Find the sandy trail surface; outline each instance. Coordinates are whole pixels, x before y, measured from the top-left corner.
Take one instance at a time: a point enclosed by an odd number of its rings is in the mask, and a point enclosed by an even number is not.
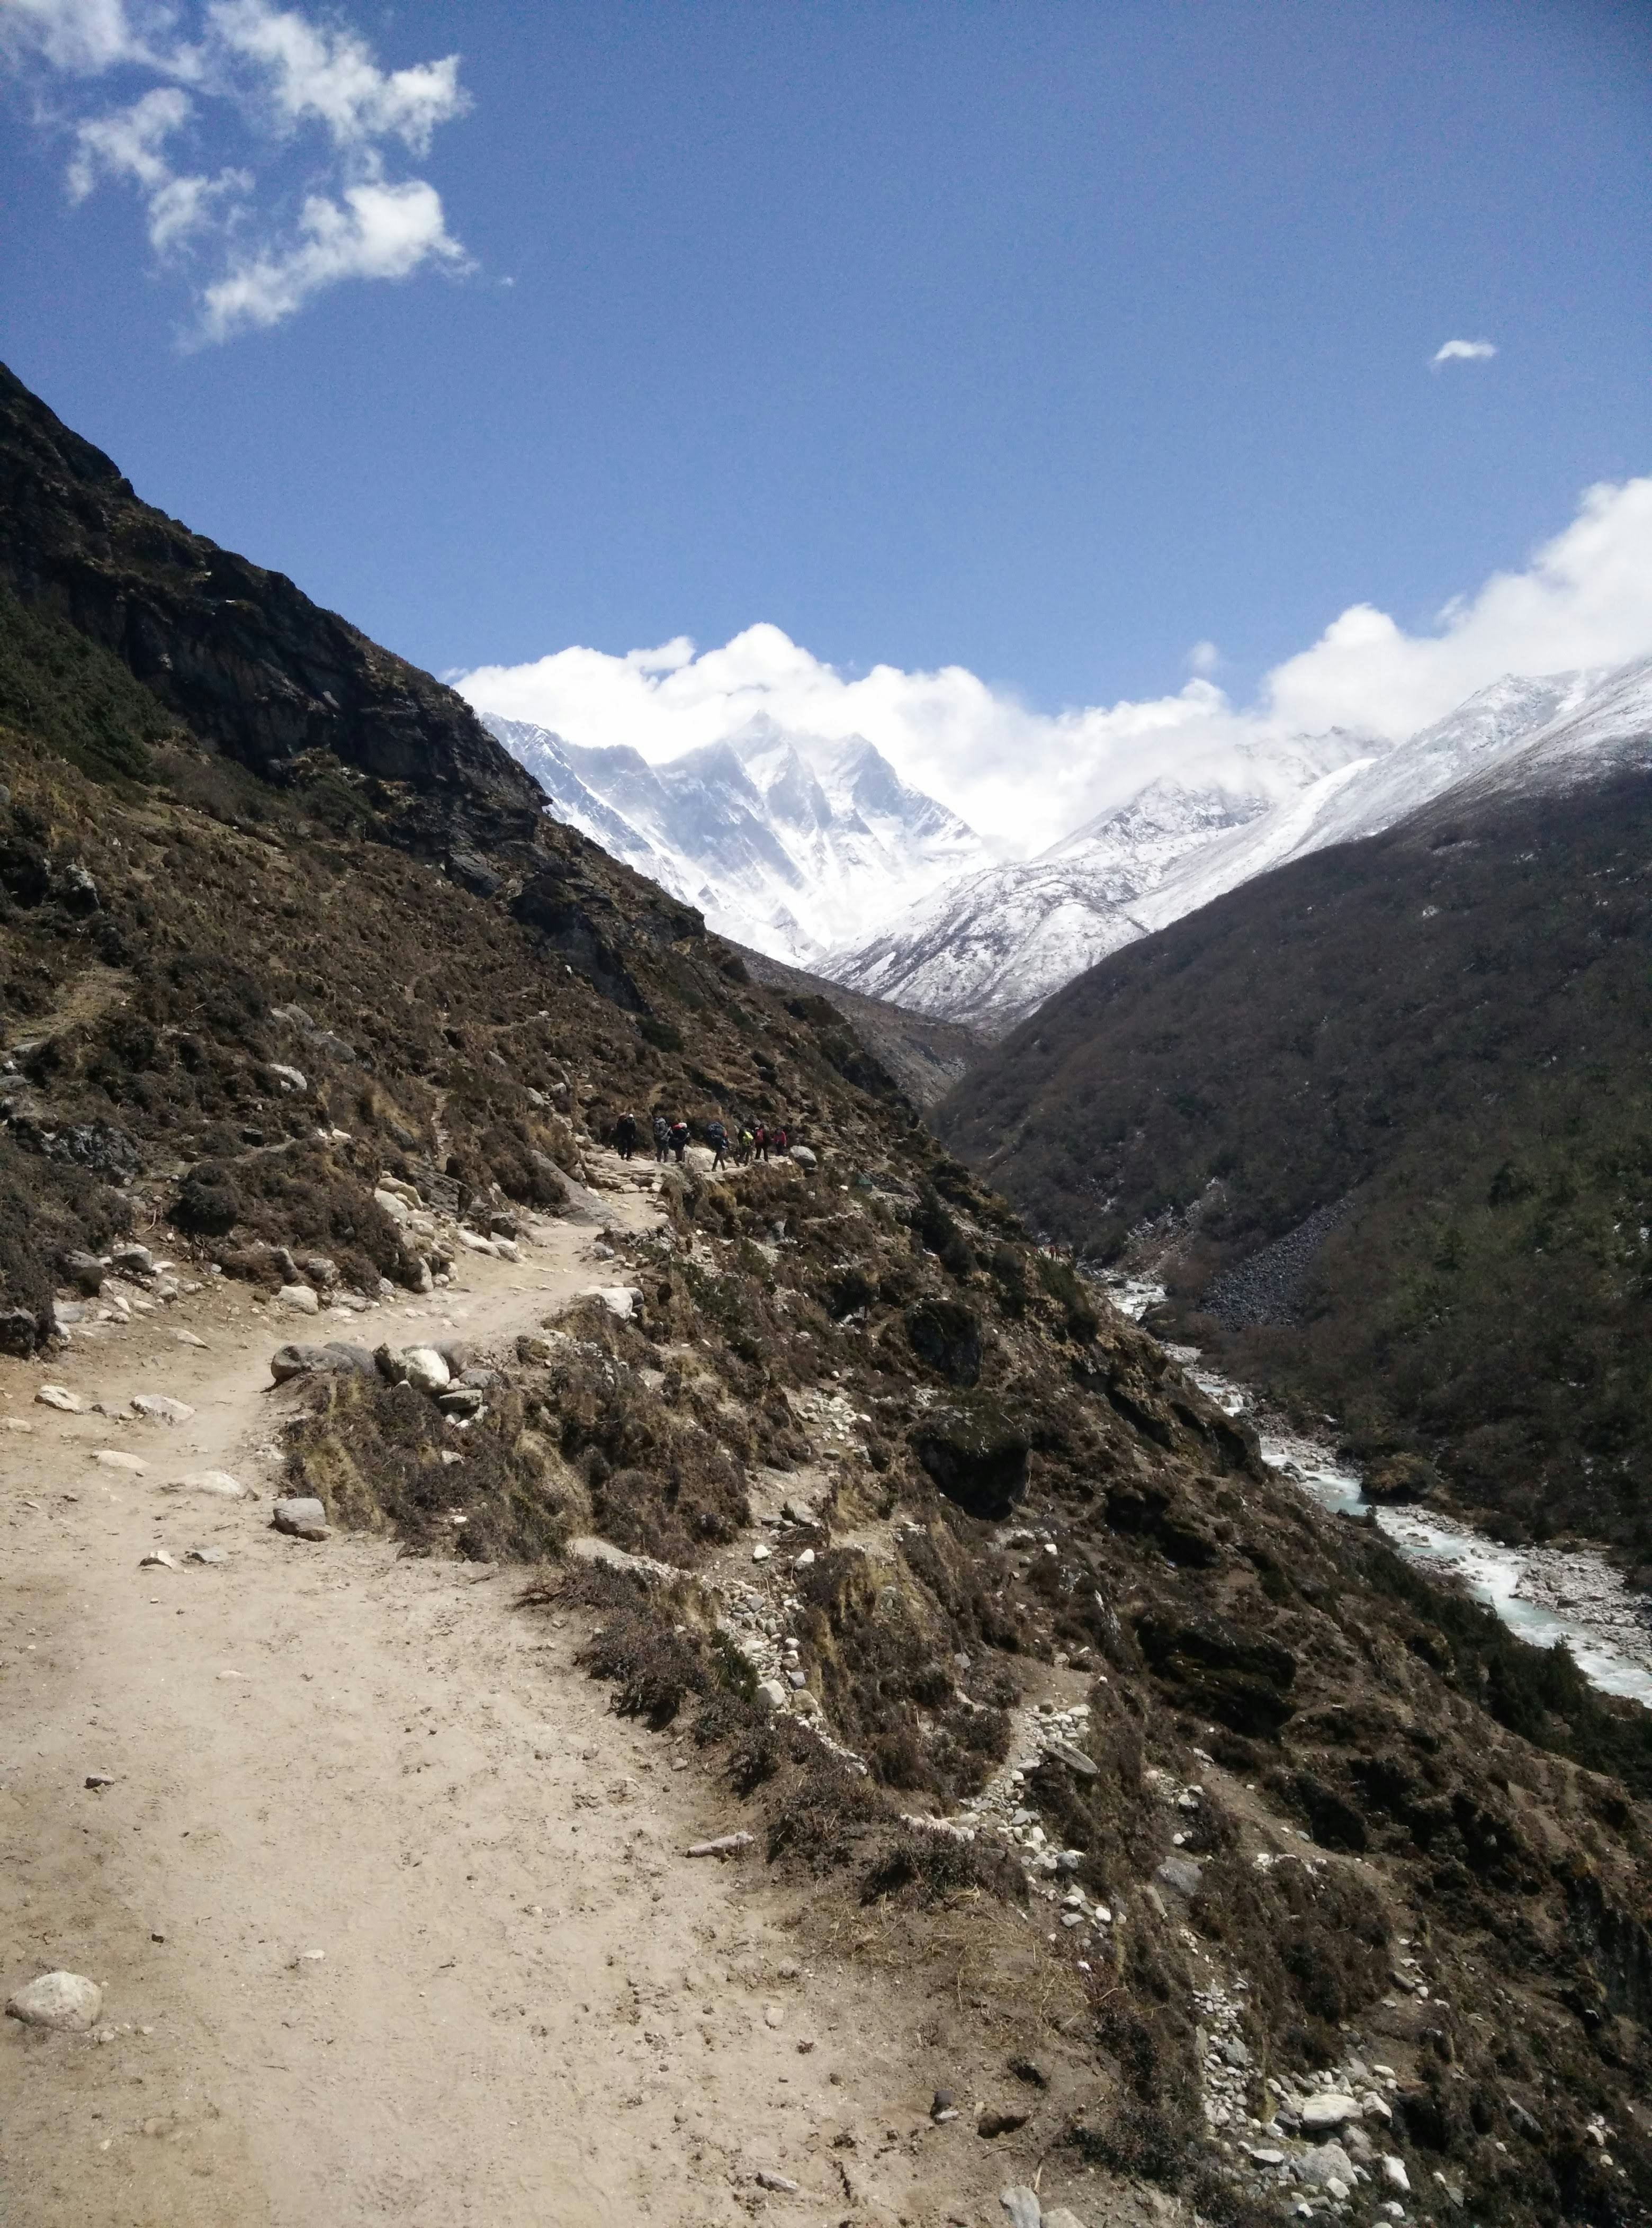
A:
[[[218,1284],[50,1362],[0,1366],[0,1994],[57,1967],[91,1976],[106,1992],[99,2033],[72,2038],[0,2021],[0,2217],[12,2228],[349,2224],[724,2223],[766,2211],[797,2222],[996,2220],[997,2188],[1034,2171],[977,2139],[970,2119],[930,2126],[931,2090],[954,2063],[919,1986],[799,1949],[795,1905],[759,1864],[686,1860],[687,1844],[737,1824],[714,1784],[663,1738],[617,1719],[573,1659],[586,1623],[515,1608],[521,1572],[398,1556],[393,1542],[358,1534],[305,1545],[269,1528],[278,1426],[293,1396],[270,1389],[267,1355],[284,1337],[462,1335],[485,1351],[594,1284],[617,1280],[587,1228],[554,1223],[515,1264],[467,1257],[455,1289],[336,1324],[296,1320]],[[239,1502],[164,1490],[170,1481],[209,1468],[231,1471],[260,1497]],[[169,1392],[196,1411],[176,1426],[118,1418],[135,1392]],[[35,1402],[39,1383],[55,1380],[112,1412],[61,1415]],[[614,1195],[614,1218],[645,1221],[652,1207],[635,1192]],[[100,1449],[138,1457],[142,1474],[99,1465]],[[759,2169],[796,2180],[796,2195],[763,2191]],[[224,1549],[222,1564],[187,1562],[195,1546]],[[179,1567],[139,1567],[162,1545]]]

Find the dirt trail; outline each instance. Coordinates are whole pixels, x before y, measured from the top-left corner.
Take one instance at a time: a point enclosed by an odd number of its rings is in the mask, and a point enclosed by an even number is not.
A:
[[[670,1743],[618,1720],[572,1661],[579,1629],[513,1610],[515,1573],[398,1558],[392,1543],[357,1535],[304,1546],[269,1529],[274,1430],[290,1396],[268,1389],[267,1354],[284,1336],[461,1335],[484,1347],[614,1272],[592,1254],[594,1232],[559,1222],[515,1264],[466,1257],[456,1289],[321,1331],[219,1284],[42,1367],[0,1362],[0,1994],[52,1966],[88,1974],[105,1988],[103,2040],[0,2027],[0,2219],[28,2228],[253,2228],[395,2220],[413,2227],[737,2221],[765,2208],[797,2222],[997,2219],[996,2189],[1034,2168],[979,2141],[968,2120],[930,2127],[931,2088],[956,2071],[919,1989],[834,1960],[783,1973],[797,1953],[786,1895],[755,1866],[686,1860],[685,1845],[731,1824],[713,1784],[675,1764]],[[33,1400],[45,1379],[117,1409],[138,1391],[171,1392],[197,1412],[179,1427],[56,1413]],[[263,1497],[240,1503],[162,1491],[167,1480],[209,1467],[230,1470]],[[94,1451],[113,1446],[148,1463],[143,1476],[99,1468]],[[760,2192],[759,2168],[795,2179],[796,2196]],[[139,1568],[142,1553],[164,1544],[181,1567]],[[193,1546],[225,1548],[224,1565],[183,1563]],[[638,1222],[652,1210],[628,1192],[616,1213]]]

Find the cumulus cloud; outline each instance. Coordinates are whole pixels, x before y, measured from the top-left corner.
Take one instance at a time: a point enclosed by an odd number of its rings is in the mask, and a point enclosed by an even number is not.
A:
[[[468,270],[470,259],[449,230],[438,189],[426,179],[389,176],[387,157],[397,148],[423,157],[436,129],[469,109],[457,55],[387,70],[356,32],[262,0],[208,0],[191,15],[154,0],[0,0],[0,59],[44,92],[40,114],[50,127],[64,127],[64,95],[118,71],[157,80],[135,100],[67,119],[72,143],[66,178],[71,202],[82,202],[104,182],[127,185],[144,201],[150,246],[161,264],[189,270],[197,316],[188,340],[215,341],[283,321],[325,290],[352,279],[403,279],[424,266]],[[243,159],[206,169],[184,160],[178,142],[191,149],[230,131]],[[280,165],[298,157],[307,166],[301,191],[285,190]],[[324,143],[321,176],[304,137]]]
[[[291,315],[316,293],[349,278],[401,278],[432,259],[459,265],[465,253],[446,232],[439,195],[422,180],[397,185],[364,184],[346,189],[342,205],[319,195],[307,199],[299,221],[300,240],[279,253],[259,253],[206,288],[202,314],[203,332],[209,340],[222,340],[247,327],[269,327]]]
[[[477,668],[457,684],[477,708],[538,723],[583,745],[629,744],[654,762],[734,734],[761,715],[793,732],[840,740],[864,735],[904,774],[1014,852],[1032,854],[1162,772],[1197,766],[1220,778],[1291,737],[1341,728],[1385,743],[1400,740],[1502,675],[1611,664],[1652,650],[1652,477],[1588,490],[1572,523],[1535,552],[1524,570],[1498,573],[1414,634],[1369,603],[1349,607],[1310,646],[1271,670],[1250,706],[1239,707],[1203,675],[1162,698],[1039,713],[960,666],[910,672],[886,663],[855,677],[840,673],[769,624],[750,627],[721,647],[697,653],[685,639],[621,656],[574,646],[520,666]]]
[[[1495,345],[1487,340],[1474,341],[1451,338],[1444,343],[1431,360],[1431,368],[1437,368],[1448,362],[1455,361],[1472,362],[1490,360],[1498,354]]]
[[[1188,654],[1187,664],[1194,674],[1207,676],[1218,669],[1221,663],[1220,653],[1215,643],[1208,639],[1202,639],[1194,644]]]

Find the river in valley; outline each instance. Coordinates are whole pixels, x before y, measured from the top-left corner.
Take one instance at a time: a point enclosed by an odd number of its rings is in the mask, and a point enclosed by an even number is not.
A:
[[[1377,1524],[1409,1559],[1457,1578],[1521,1637],[1541,1647],[1566,1643],[1580,1670],[1601,1690],[1652,1705],[1652,1599],[1631,1591],[1604,1555],[1591,1548],[1508,1547],[1450,1516],[1406,1506],[1375,1507]],[[1327,1448],[1265,1421],[1250,1393],[1203,1366],[1198,1348],[1167,1343],[1166,1350],[1229,1415],[1245,1414],[1258,1427],[1263,1457],[1280,1474],[1330,1511],[1363,1515],[1370,1508],[1358,1475],[1337,1466]],[[1162,1286],[1122,1278],[1105,1286],[1114,1304],[1134,1319],[1164,1296]]]

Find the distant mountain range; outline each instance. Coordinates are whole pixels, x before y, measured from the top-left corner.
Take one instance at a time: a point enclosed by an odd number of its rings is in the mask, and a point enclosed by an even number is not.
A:
[[[983,839],[938,802],[905,784],[873,745],[791,733],[761,717],[731,738],[655,766],[629,746],[580,747],[541,727],[485,714],[484,724],[546,791],[553,813],[702,912],[714,929],[774,958],[809,969],[859,994],[998,1036],[1099,960],[1288,861],[1380,832],[1465,782],[1518,764],[1522,752],[1607,703],[1624,675],[1591,669],[1496,681],[1402,745],[1342,729],[1240,746],[1220,758],[1162,773],[1028,862],[1002,863]]]
[[[761,716],[733,737],[653,766],[631,746],[582,747],[540,726],[484,714],[483,724],[544,789],[556,816],[576,826],[614,855],[701,910],[716,932],[781,960],[818,967],[824,955],[944,884],[987,863],[989,848],[970,827],[933,799],[904,784],[880,752],[860,737],[840,742],[787,732]]]

